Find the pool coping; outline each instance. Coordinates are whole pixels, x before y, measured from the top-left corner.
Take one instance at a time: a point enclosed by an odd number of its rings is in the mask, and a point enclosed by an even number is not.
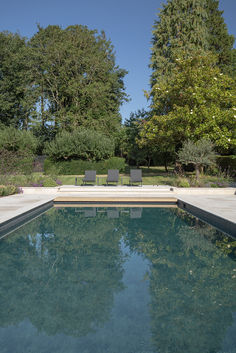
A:
[[[26,207],[22,207],[16,212],[12,212],[8,218],[3,221],[0,220],[0,239],[2,234],[6,235],[16,228],[36,217],[54,205],[58,207],[72,206],[79,203],[80,205],[89,207],[90,203],[94,207],[108,206],[114,203],[116,207],[133,206],[136,204],[138,208],[147,205],[154,207],[162,204],[165,207],[176,205],[181,208],[192,214],[196,217],[212,225],[218,229],[232,236],[236,237],[236,222],[223,214],[208,209],[196,202],[196,188],[191,196],[190,189],[185,190],[174,188],[169,192],[166,192],[166,189],[157,191],[157,188],[139,189],[135,189],[134,196],[121,196],[123,190],[112,189],[113,194],[110,195],[102,190],[87,189],[88,193],[81,196],[75,195],[75,188],[72,194],[63,192],[64,196],[54,188],[49,188],[52,190],[44,190],[47,192],[41,193],[46,198],[37,202],[31,203]],[[212,197],[214,202],[214,195],[218,195],[217,197],[225,201],[224,197],[230,199],[231,203],[236,201],[235,190],[227,188],[226,193],[222,192],[222,189],[217,192],[210,190],[208,194],[201,189],[197,196],[204,195],[209,198]],[[29,191],[25,193],[25,197],[30,197],[30,195],[36,197],[35,193],[31,194]],[[0,203],[3,204],[2,200],[10,197],[0,198]]]

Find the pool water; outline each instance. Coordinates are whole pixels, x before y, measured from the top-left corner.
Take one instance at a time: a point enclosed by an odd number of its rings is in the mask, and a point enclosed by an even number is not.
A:
[[[0,353],[6,353],[236,353],[236,241],[179,209],[169,208],[117,208],[69,207],[59,209],[53,208],[12,233],[6,238],[0,241]]]

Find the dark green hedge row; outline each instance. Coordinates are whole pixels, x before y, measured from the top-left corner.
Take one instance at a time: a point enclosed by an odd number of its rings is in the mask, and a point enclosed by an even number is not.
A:
[[[217,165],[223,170],[228,171],[234,174],[236,174],[236,155],[231,155],[229,156],[218,156],[217,159]]]
[[[86,161],[80,160],[74,160],[68,161],[54,162],[48,159],[45,160],[44,165],[44,170],[45,174],[73,175],[79,175],[84,174],[85,170],[96,170],[97,174],[107,174],[108,169],[117,169],[121,172],[125,172],[125,159],[117,157],[111,157],[111,158],[103,161],[95,162]]]

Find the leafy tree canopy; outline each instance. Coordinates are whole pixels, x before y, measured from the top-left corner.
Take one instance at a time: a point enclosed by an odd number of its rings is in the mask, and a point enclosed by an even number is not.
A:
[[[81,125],[91,128],[108,132],[120,125],[119,105],[128,98],[124,92],[124,87],[123,78],[127,72],[116,65],[114,51],[110,41],[106,39],[104,31],[99,35],[96,30],[89,30],[86,26],[76,25],[63,29],[58,26],[49,26],[46,28],[38,27],[38,32],[30,39],[29,46],[31,50],[32,68],[32,72],[35,79],[35,84],[39,94],[39,102],[41,109],[41,114],[40,119],[44,122],[48,117],[58,126],[69,130]]]
[[[236,98],[236,88],[234,80],[228,76],[222,73],[216,64],[217,58],[210,53],[203,55],[199,52],[187,59],[176,58],[176,65],[172,72],[172,76],[167,80],[155,84],[149,94],[153,96],[153,100],[151,108],[153,112],[153,116],[143,124],[142,138],[141,142],[146,143],[165,143],[171,146],[180,147],[185,140],[190,139],[196,141],[201,138],[209,138],[216,146],[218,151],[225,151],[236,145],[236,108],[235,104]]]
[[[27,129],[35,125],[43,127],[54,126],[56,131],[61,129],[72,130],[76,127],[81,126],[102,131],[108,135],[120,128],[121,120],[119,109],[120,105],[129,98],[125,95],[123,79],[127,72],[116,65],[114,48],[103,32],[99,34],[96,30],[89,30],[86,26],[78,25],[70,26],[64,29],[59,26],[54,25],[43,28],[39,26],[36,34],[30,39],[23,38],[19,35],[6,32],[0,32],[0,123],[4,125]]]

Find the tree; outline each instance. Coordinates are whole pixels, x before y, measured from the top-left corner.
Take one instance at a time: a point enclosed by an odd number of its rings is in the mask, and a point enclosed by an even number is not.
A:
[[[85,127],[100,130],[106,133],[116,130],[120,124],[121,120],[119,112],[119,105],[128,98],[124,92],[124,85],[123,81],[126,71],[118,67],[115,63],[115,56],[111,42],[106,39],[104,32],[98,34],[96,30],[90,30],[85,26],[74,25],[63,29],[58,26],[49,26],[46,28],[38,27],[38,32],[30,39],[29,46],[31,50],[32,68],[39,96],[40,114],[41,123],[44,125],[45,121],[52,120],[56,127],[70,130],[81,125]]]
[[[215,145],[218,152],[225,152],[236,145],[236,109],[235,105],[236,97],[236,86],[234,80],[221,72],[219,68],[216,64],[217,58],[210,53],[204,55],[197,53],[188,59],[176,58],[176,65],[172,72],[172,78],[155,84],[152,88],[151,93],[153,100],[151,108],[154,113],[149,120],[143,124],[142,138],[141,142],[158,143],[163,143],[167,145],[174,146],[176,150],[181,147],[184,141],[189,139],[196,141],[204,137],[210,139]]]
[[[142,127],[142,123],[148,118],[148,113],[143,110],[139,110],[135,113],[131,113],[129,119],[126,120],[124,124],[125,128],[126,138],[126,148],[127,158],[130,164],[136,164],[136,166],[140,166],[142,162],[150,166],[151,161],[153,156],[153,149],[149,149],[149,145],[142,145],[142,146],[137,143],[140,138],[140,131]]]
[[[215,164],[216,158],[216,154],[213,149],[213,145],[211,141],[207,139],[202,139],[200,140],[199,140],[195,143],[190,140],[184,142],[183,146],[178,152],[178,158],[180,162],[186,165],[190,164],[190,163],[194,165],[195,166],[196,174],[196,179],[199,180],[200,168],[204,166],[211,166]]]
[[[145,281],[148,281],[150,298],[149,307],[151,322],[152,344],[152,351],[167,353],[178,353],[189,352],[193,353],[206,352],[219,352],[226,337],[227,330],[234,321],[233,317],[236,305],[234,298],[236,285],[232,280],[232,274],[234,273],[235,241],[219,232],[214,228],[202,222],[179,209],[157,208],[153,209],[143,208],[142,219],[138,219],[127,225],[126,238],[126,244],[135,253],[141,254],[147,259],[149,266],[148,271],[145,275]]]
[[[0,32],[0,122],[6,126],[12,126],[27,129],[31,116],[35,114],[35,98],[32,93],[31,84],[31,78],[28,57],[28,51],[26,45],[26,39],[17,34],[13,34],[8,32]]]
[[[218,64],[223,73],[228,73],[233,75],[233,67],[236,62],[236,58],[234,57],[233,46],[235,39],[233,35],[229,35],[226,24],[225,24],[223,16],[223,11],[219,11],[219,0],[207,0],[207,21],[206,21],[208,32],[208,36],[209,50],[218,55]]]
[[[153,31],[151,63],[150,66],[153,71],[151,78],[151,84],[152,86],[157,82],[161,81],[164,77],[169,76],[172,72],[172,68],[176,65],[176,60],[180,55],[185,58],[191,55],[192,51],[196,51],[196,49],[206,50],[208,47],[208,36],[206,22],[207,16],[207,12],[204,5],[205,1],[203,0],[168,0],[166,4],[163,5],[163,9],[160,11],[159,18],[154,24]]]

